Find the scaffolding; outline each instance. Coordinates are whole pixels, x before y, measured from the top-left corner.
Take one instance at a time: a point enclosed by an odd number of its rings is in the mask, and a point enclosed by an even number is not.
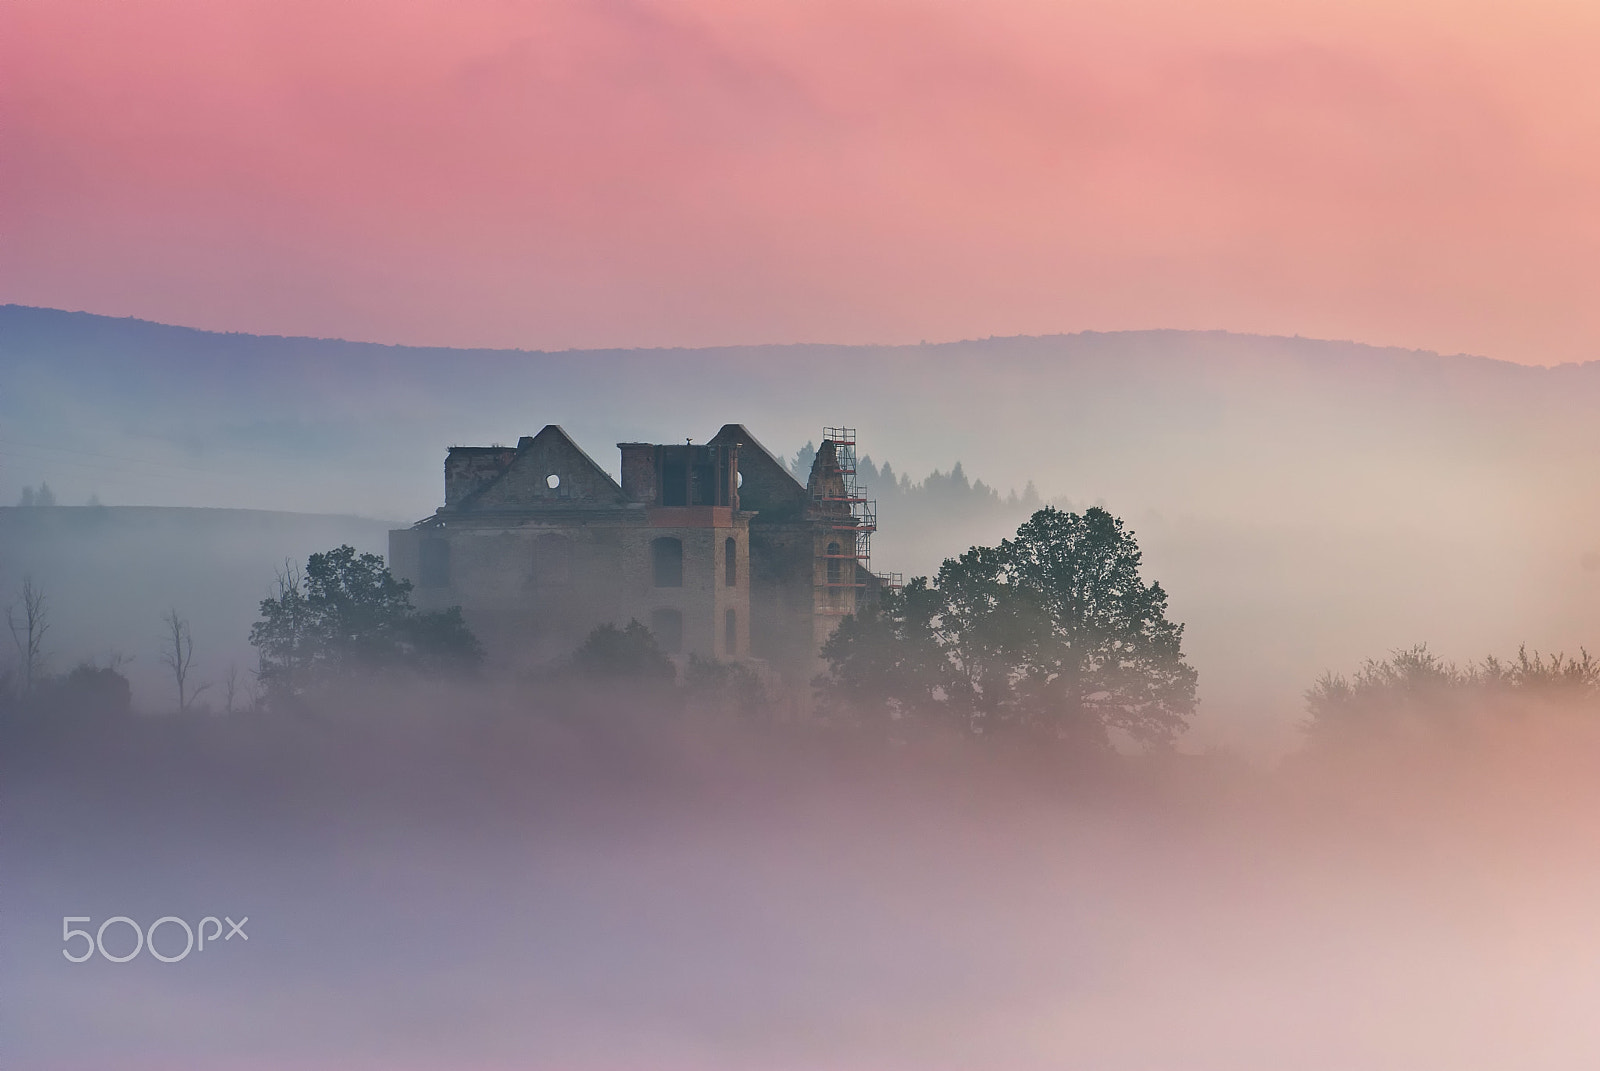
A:
[[[866,496],[866,489],[859,484],[857,472],[856,432],[854,428],[824,427],[823,440],[833,444],[835,466],[824,473],[813,489],[813,501],[820,507],[819,511],[833,530],[852,533],[848,553],[841,544],[840,553],[825,553],[821,556],[829,566],[824,573],[826,588],[867,588],[863,574],[870,575],[870,537],[876,530],[876,502]],[[856,563],[846,581],[844,568],[833,569],[832,562],[844,560]]]

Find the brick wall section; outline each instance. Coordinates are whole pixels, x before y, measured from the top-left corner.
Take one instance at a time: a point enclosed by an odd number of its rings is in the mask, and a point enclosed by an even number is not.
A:
[[[451,447],[445,463],[445,506],[449,509],[460,504],[469,496],[484,489],[500,477],[516,456],[516,450],[508,447]]]
[[[656,445],[644,443],[620,443],[622,484],[625,497],[630,501],[641,503],[654,503],[658,497],[656,457]]]

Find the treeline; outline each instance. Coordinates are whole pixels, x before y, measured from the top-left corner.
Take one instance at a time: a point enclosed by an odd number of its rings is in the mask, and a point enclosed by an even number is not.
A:
[[[1417,742],[1431,745],[1447,740],[1462,741],[1484,727],[1511,723],[1544,713],[1600,715],[1600,662],[1583,649],[1576,658],[1559,652],[1549,657],[1522,646],[1510,660],[1491,656],[1461,666],[1433,654],[1425,644],[1393,652],[1388,658],[1367,660],[1352,674],[1325,673],[1306,693],[1308,743],[1322,749]]]
[[[1183,624],[1169,621],[1163,586],[1144,577],[1138,540],[1120,519],[1097,507],[1078,513],[1044,506],[995,546],[975,546],[843,619],[824,646],[812,711],[766,677],[759,664],[696,657],[676,664],[639,621],[601,625],[566,660],[494,685],[532,711],[607,707],[659,712],[705,711],[757,721],[807,720],[820,729],[868,730],[883,740],[927,736],[1027,740],[1049,747],[1108,755],[1119,748],[1164,749],[1181,735],[1198,706],[1198,675],[1182,653]],[[485,655],[457,608],[423,613],[411,605],[411,583],[392,575],[382,557],[345,546],[309,556],[304,569],[285,567],[250,633],[258,665],[219,682],[198,682],[191,671],[195,636],[177,609],[166,610],[160,660],[170,673],[176,712],[213,713],[205,695],[226,711],[302,712],[367,681],[394,688],[408,681],[465,682],[478,676]],[[1600,662],[1583,649],[1576,657],[1527,651],[1457,666],[1421,645],[1365,662],[1353,674],[1325,673],[1305,694],[1305,738],[1310,753],[1468,740],[1478,729],[1521,725],[1542,712],[1578,714],[1600,726]],[[132,714],[131,691],[118,659],[52,674],[48,668],[49,600],[29,578],[5,610],[14,655],[0,674],[0,721],[16,723]]]
[[[483,650],[464,623],[459,609],[421,613],[410,602],[411,582],[393,576],[380,555],[359,553],[345,545],[309,557],[303,570],[289,564],[278,574],[275,593],[260,602],[260,619],[251,627],[250,642],[257,650],[257,665],[246,674],[233,665],[221,681],[199,681],[194,670],[195,636],[188,620],[174,607],[162,613],[158,659],[172,681],[175,713],[210,713],[214,710],[201,696],[216,698],[224,712],[293,708],[324,684],[366,675],[464,676],[479,667]],[[6,609],[6,622],[16,654],[13,663],[0,672],[0,715],[13,720],[85,715],[126,715],[132,713],[132,694],[122,657],[113,655],[106,666],[85,661],[63,675],[50,672],[46,642],[53,623],[48,595],[29,577]]]
[[[863,455],[857,462],[858,478],[882,509],[885,505],[911,516],[938,510],[969,514],[1018,512],[1030,514],[1046,504],[1031,479],[1020,493],[1014,487],[1004,494],[981,479],[971,480],[958,460],[948,472],[934,470],[921,480],[914,481],[908,474],[896,472],[887,460],[879,467],[869,455]],[[816,455],[815,443],[808,442],[788,463],[791,472],[802,484],[808,480]],[[1067,508],[1068,504],[1063,501],[1054,504]]]
[[[46,642],[53,625],[51,605],[47,593],[30,577],[25,578],[17,595],[5,608],[5,621],[15,650],[15,660],[0,671],[0,719],[12,721],[44,718],[126,716],[132,714],[132,688],[122,671],[128,660],[120,655],[112,655],[104,666],[85,660],[63,674],[51,672]],[[163,634],[158,660],[173,675],[179,712],[187,712],[212,685],[195,680],[193,670],[193,633],[187,620],[174,607],[161,614]],[[223,687],[227,712],[232,712],[241,696],[237,671],[231,669]]]
[[[243,675],[234,666],[220,683],[195,679],[193,633],[187,620],[174,608],[163,613],[159,659],[173,682],[174,712],[208,715],[218,712],[204,697],[217,699],[222,713],[310,711],[367,683],[402,684],[408,680],[463,684],[476,678],[484,657],[482,645],[465,623],[459,607],[423,613],[411,604],[412,582],[394,576],[380,556],[344,546],[310,555],[303,569],[288,563],[276,578],[274,593],[263,599],[249,637],[258,654],[255,667]],[[641,702],[653,709],[695,706],[759,718],[774,713],[774,694],[760,674],[747,665],[691,655],[681,673],[646,627],[634,620],[624,626],[600,625],[567,660],[522,676],[516,685],[544,700],[570,701],[588,694],[609,701]],[[132,715],[132,691],[119,656],[102,666],[86,662],[61,675],[50,672],[46,640],[51,628],[49,599],[29,577],[5,613],[17,658],[0,672],[0,720],[12,723]]]
[[[24,486],[17,504],[19,508],[50,508],[59,505],[56,494],[47,482],[41,482],[38,487]],[[89,507],[100,507],[102,504],[97,494],[91,494],[85,504]]]

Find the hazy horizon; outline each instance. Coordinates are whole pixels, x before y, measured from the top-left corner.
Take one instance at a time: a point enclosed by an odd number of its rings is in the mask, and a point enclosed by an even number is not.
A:
[[[442,503],[441,463],[448,445],[507,443],[555,422],[615,475],[617,441],[703,441],[725,422],[743,423],[767,448],[787,459],[830,424],[856,426],[863,454],[914,481],[955,466],[1005,495],[1033,483],[1041,499],[1079,508],[1098,502],[1126,520],[1144,547],[1146,575],[1163,583],[1201,677],[1202,712],[1188,746],[1292,747],[1304,689],[1320,674],[1423,641],[1451,660],[1600,646],[1600,508],[1585,491],[1600,481],[1600,363],[1545,368],[1319,340],[1172,331],[1009,338],[912,347],[791,346],[544,353],[432,349],[210,333],[135,321],[16,307],[0,308],[0,502],[16,503],[22,488],[48,479],[62,503],[165,504],[357,515],[410,524]],[[881,505],[873,568],[919,576],[976,543],[993,544],[1013,531],[1022,513],[973,501],[903,501],[869,486]],[[212,677],[250,656],[243,634],[282,559],[323,548],[297,535],[276,553],[250,535],[254,563],[226,611],[209,601],[188,608],[217,639],[201,657]],[[24,569],[72,578],[60,547],[0,552],[0,580],[14,587]],[[141,601],[170,602],[158,589],[186,590],[181,560],[213,561],[217,552],[191,540],[168,566],[148,569]],[[148,639],[87,633],[71,656],[147,645]],[[104,571],[95,591],[118,591],[115,571]],[[385,551],[377,524],[361,549]],[[160,694],[151,664],[143,694]]]

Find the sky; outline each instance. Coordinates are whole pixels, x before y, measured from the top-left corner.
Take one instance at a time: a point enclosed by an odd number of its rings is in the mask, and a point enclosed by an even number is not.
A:
[[[0,14],[0,301],[99,312],[213,329],[436,345],[557,348],[799,342],[900,343],[1091,330],[1194,328],[1338,338],[1548,364],[1600,355],[1600,97],[1591,66],[1600,38],[1600,5],[1562,0],[1494,4],[1470,0],[1117,0],[1110,2],[603,0],[532,2],[103,2],[10,0]]]

